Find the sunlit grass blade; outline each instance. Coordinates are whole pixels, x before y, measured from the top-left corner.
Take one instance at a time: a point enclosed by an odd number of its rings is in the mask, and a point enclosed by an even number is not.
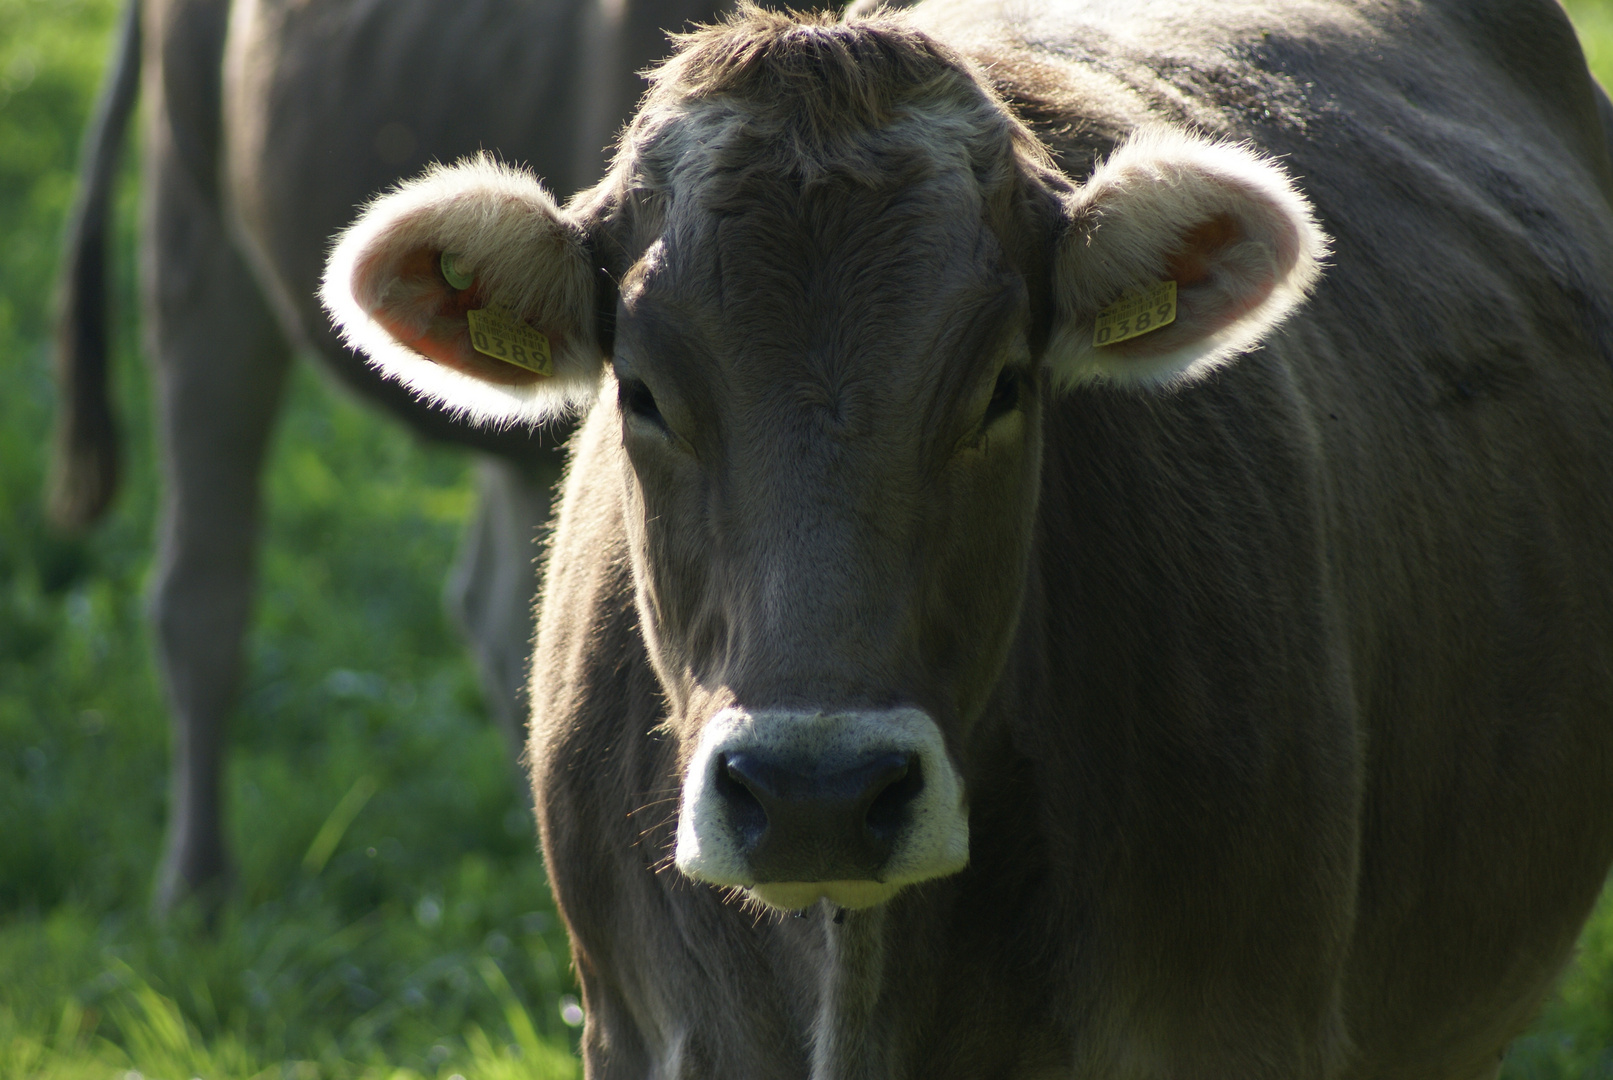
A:
[[[311,842],[302,862],[303,870],[311,876],[318,875],[326,865],[354,820],[377,791],[380,786],[373,776],[366,774],[358,779],[331,811]]]
[[[546,1041],[539,1036],[530,1016],[503,972],[490,956],[478,959],[478,968],[485,984],[499,1002],[507,1024],[520,1052],[519,1069],[507,1056],[495,1053],[483,1032],[478,1027],[467,1033],[467,1042],[477,1069],[476,1080],[572,1080],[580,1073],[579,1062],[566,1048]]]

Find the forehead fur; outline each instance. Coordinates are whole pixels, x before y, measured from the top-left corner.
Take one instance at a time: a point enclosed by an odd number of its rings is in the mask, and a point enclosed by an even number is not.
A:
[[[634,124],[625,136],[616,167],[618,182],[640,199],[652,201],[695,183],[711,199],[759,174],[808,184],[831,177],[871,188],[926,175],[971,173],[989,202],[1023,168],[1046,169],[1045,151],[964,58],[892,14],[841,23],[828,14],[781,14],[746,5],[723,22],[677,38],[677,54],[652,75],[652,87]]]

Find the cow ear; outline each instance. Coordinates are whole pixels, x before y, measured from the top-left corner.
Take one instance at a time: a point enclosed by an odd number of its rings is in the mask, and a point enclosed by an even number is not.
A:
[[[595,325],[597,280],[582,227],[566,215],[533,176],[483,156],[451,166],[438,166],[373,202],[338,239],[327,265],[320,296],[346,342],[386,375],[405,384],[421,396],[478,422],[501,424],[542,422],[589,398],[596,390],[604,363]]]
[[[1067,230],[1054,254],[1054,324],[1048,361],[1056,382],[1067,387],[1094,380],[1141,386],[1192,381],[1254,346],[1302,302],[1318,277],[1328,246],[1307,202],[1279,166],[1240,146],[1203,140],[1174,129],[1144,130],[1119,147],[1066,202]],[[1174,319],[1168,308],[1174,290]]]

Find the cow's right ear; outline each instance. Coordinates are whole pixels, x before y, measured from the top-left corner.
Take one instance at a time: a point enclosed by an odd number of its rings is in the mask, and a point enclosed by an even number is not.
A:
[[[373,202],[338,239],[327,265],[320,296],[347,344],[368,356],[372,365],[425,398],[479,423],[539,423],[589,399],[596,391],[604,361],[595,325],[597,280],[582,227],[566,215],[533,175],[483,157],[437,167]]]

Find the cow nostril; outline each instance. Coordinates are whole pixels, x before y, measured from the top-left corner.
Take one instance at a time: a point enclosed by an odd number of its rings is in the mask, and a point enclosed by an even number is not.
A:
[[[740,765],[735,763],[727,753],[719,756],[716,774],[716,789],[727,806],[730,825],[737,831],[742,842],[747,848],[756,845],[766,830],[768,821],[765,808],[751,787],[753,781],[748,778]]]
[[[876,878],[908,824],[911,805],[924,786],[917,753],[894,751],[875,754],[848,768],[777,761],[755,750],[740,749],[718,755],[714,788],[723,802],[728,825],[759,881],[862,880]]]
[[[923,776],[919,756],[910,754],[900,768],[891,770],[886,786],[875,795],[866,813],[866,826],[877,840],[887,844],[891,843],[907,821],[907,809],[923,790]]]

